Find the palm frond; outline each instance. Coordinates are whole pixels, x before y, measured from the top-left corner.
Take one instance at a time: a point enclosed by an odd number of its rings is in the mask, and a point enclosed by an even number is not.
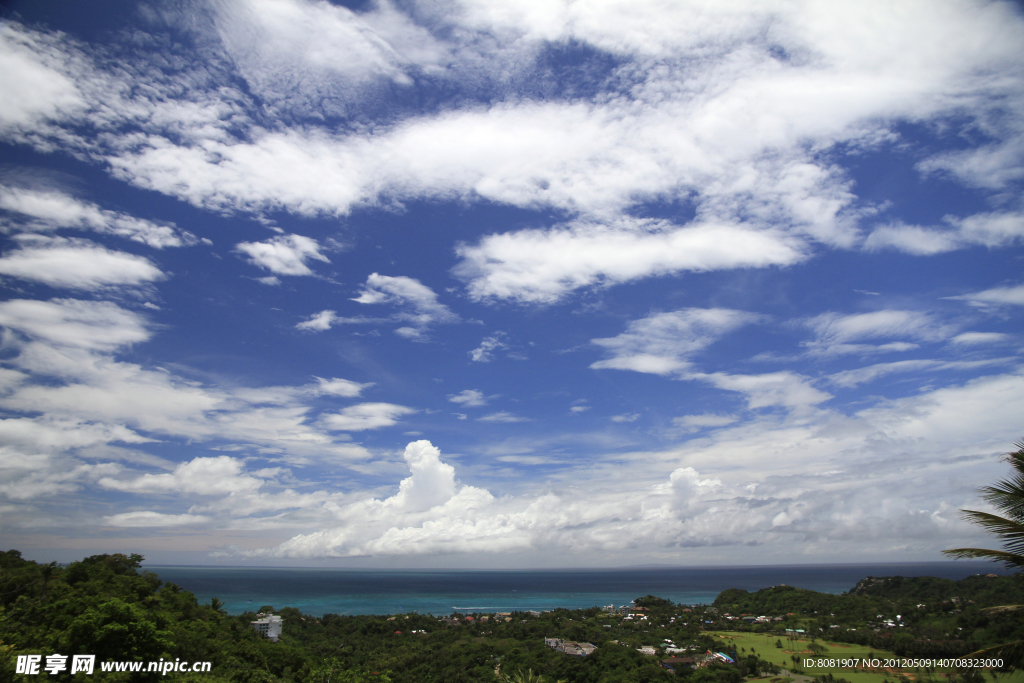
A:
[[[1024,569],[1024,555],[1016,553],[988,549],[972,548],[960,548],[942,551],[945,554],[960,559],[986,559],[999,562],[1010,568],[1020,568]]]
[[[1024,610],[1024,605],[1005,605],[1001,606],[997,606],[981,609],[980,613],[988,615],[996,615],[1005,613],[1016,612]]]
[[[1024,668],[1024,641],[1015,641],[977,651],[966,656],[965,658],[992,659],[1002,659],[1002,669],[1019,669]]]
[[[1014,476],[1001,480],[990,486],[983,487],[980,491],[985,500],[1014,520],[1024,521],[1024,441],[1016,444],[1020,450],[1006,454],[1005,459],[1015,470]]]
[[[1003,548],[1011,552],[1024,552],[1024,523],[989,513],[971,510],[961,510],[962,517],[982,527],[986,530],[999,536],[1003,539]]]

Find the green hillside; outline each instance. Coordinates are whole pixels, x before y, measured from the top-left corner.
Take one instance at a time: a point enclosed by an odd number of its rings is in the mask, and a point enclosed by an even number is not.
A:
[[[202,681],[206,683],[366,683],[451,683],[515,681],[520,673],[533,672],[535,681],[575,683],[639,683],[685,679],[693,683],[738,683],[749,678],[766,678],[777,683],[845,680],[856,683],[910,682],[980,683],[980,671],[872,670],[839,666],[807,666],[807,657],[949,656],[1023,636],[1019,616],[984,614],[982,608],[1020,595],[1020,583],[1011,578],[973,577],[957,583],[931,579],[866,579],[847,595],[829,595],[783,586],[752,592],[733,589],[721,593],[712,605],[685,606],[651,595],[638,598],[635,616],[605,613],[597,608],[531,613],[439,617],[416,614],[314,617],[285,606],[260,607],[284,618],[281,640],[271,643],[250,626],[257,614],[226,615],[217,600],[201,605],[191,593],[140,568],[141,555],[97,555],[63,566],[25,561],[17,551],[0,552],[0,681]],[[571,656],[545,645],[544,638],[590,643],[598,648],[586,656]],[[708,652],[734,653],[735,664],[714,663],[694,668],[669,656],[702,660]],[[73,655],[95,655],[95,673],[70,673]],[[18,662],[27,663],[36,656],[38,674],[17,674]],[[208,661],[209,671],[177,670]],[[140,666],[140,671],[100,669],[115,666]],[[147,670],[154,662],[170,672]]]

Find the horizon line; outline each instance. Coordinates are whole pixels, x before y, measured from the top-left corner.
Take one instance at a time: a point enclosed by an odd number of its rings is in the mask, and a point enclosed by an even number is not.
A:
[[[371,567],[294,566],[278,565],[242,565],[149,563],[144,560],[140,567],[235,569],[299,569],[404,572],[525,572],[580,572],[613,571],[659,569],[669,570],[678,569],[747,569],[849,567],[887,566],[902,565],[946,565],[959,564],[965,567],[971,566],[992,565],[992,562],[981,560],[931,560],[817,563],[771,564],[729,565],[724,564],[706,565],[667,565],[661,564],[631,565],[607,567],[549,567],[527,568],[463,568],[441,567],[395,567],[391,568]],[[1001,573],[1012,574],[1014,570],[999,566],[992,566],[992,573]]]

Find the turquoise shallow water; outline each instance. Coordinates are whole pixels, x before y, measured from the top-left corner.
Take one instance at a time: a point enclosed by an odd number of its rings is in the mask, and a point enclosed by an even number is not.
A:
[[[642,595],[652,594],[685,604],[710,603],[722,591],[732,587],[753,590],[783,584],[829,593],[844,593],[866,576],[935,576],[957,580],[976,573],[1006,573],[990,564],[979,562],[939,562],[928,563],[820,565],[540,571],[379,570],[149,566],[143,568],[194,593],[202,603],[218,597],[232,614],[258,610],[261,606],[294,607],[307,614],[393,614],[417,611],[421,613],[449,614],[455,611],[488,611],[541,610],[625,604]]]

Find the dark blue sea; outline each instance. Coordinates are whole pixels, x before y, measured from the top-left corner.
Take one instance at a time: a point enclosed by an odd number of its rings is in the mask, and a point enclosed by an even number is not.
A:
[[[652,568],[584,570],[459,571],[451,570],[365,570],[337,569],[200,567],[145,565],[143,569],[157,573],[163,581],[173,582],[194,593],[202,603],[216,597],[223,601],[229,613],[238,614],[269,605],[276,610],[291,606],[307,614],[393,614],[415,612],[437,614],[482,611],[544,610],[626,604],[649,593],[684,604],[710,604],[721,591],[731,588],[754,590],[783,584],[834,594],[845,592],[866,576],[933,576],[958,580],[977,573],[1006,573],[988,562],[963,562],[675,568]]]

